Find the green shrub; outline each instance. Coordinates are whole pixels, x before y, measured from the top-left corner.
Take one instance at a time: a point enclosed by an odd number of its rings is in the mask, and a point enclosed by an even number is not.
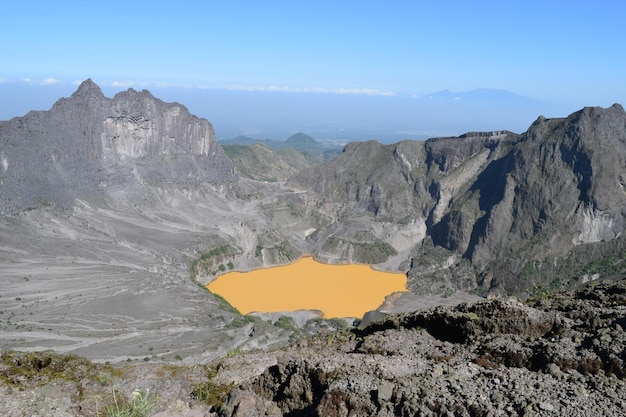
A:
[[[193,390],[193,394],[198,400],[215,407],[220,407],[234,386],[235,385],[220,385],[213,382],[213,380],[217,373],[215,368],[212,367],[207,370],[207,381],[196,385]]]
[[[238,347],[232,349],[227,352],[227,357],[232,357],[240,355],[243,353],[243,349]]]
[[[233,257],[239,253],[239,250],[227,244],[216,247],[202,254],[191,262],[189,266],[189,269],[192,279],[196,279],[200,275],[210,270],[213,276],[218,272],[212,269],[219,263],[230,257]],[[219,270],[223,272],[226,267],[222,264],[219,265]]]
[[[101,414],[97,408],[96,413],[97,417],[147,417],[155,410],[159,403],[159,397],[150,394],[149,390],[144,391],[137,389],[131,393],[132,398],[129,400],[119,396],[117,389],[113,388],[113,401],[104,408],[104,414]]]
[[[292,317],[282,315],[274,322],[274,326],[290,331],[295,331],[299,330],[299,329]]]

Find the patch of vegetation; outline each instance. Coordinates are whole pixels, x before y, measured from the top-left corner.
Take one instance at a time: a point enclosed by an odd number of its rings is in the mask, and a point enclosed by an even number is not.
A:
[[[217,374],[217,370],[214,366],[207,369],[207,381],[199,384],[194,387],[192,394],[196,399],[216,408],[220,407],[226,399],[231,390],[234,388],[234,384],[227,385],[217,384],[213,380]]]
[[[623,274],[626,269],[626,252],[622,252],[616,255],[611,255],[597,259],[591,261],[584,266],[581,271],[583,275],[587,274],[588,275],[598,274],[603,278],[605,278]]]
[[[529,302],[542,301],[546,301],[549,297],[552,291],[548,287],[543,284],[538,283],[534,283],[531,291],[527,291],[530,295],[528,300]]]
[[[351,326],[348,325],[345,320],[337,318],[326,319],[318,317],[309,320],[305,323],[298,333],[294,333],[293,341],[297,340],[307,346],[316,346],[318,345],[327,346],[335,344],[340,344],[353,341],[356,336]]]
[[[77,382],[85,378],[95,380],[102,377],[102,370],[96,365],[86,359],[71,355],[61,355],[50,352],[23,352],[5,351],[0,354],[0,381],[5,384],[17,387],[28,385],[36,385],[43,384],[55,379]],[[109,373],[113,372],[112,368],[106,366],[102,369]]]
[[[332,253],[337,253],[341,246],[350,245],[354,250],[354,261],[367,264],[376,264],[386,261],[389,257],[397,255],[397,251],[388,243],[378,239],[370,242],[356,241],[335,237],[333,236],[326,240],[321,250]]]
[[[535,263],[532,261],[528,261],[524,266],[521,272],[521,276],[526,279],[532,277],[535,273]]]
[[[102,415],[99,410],[96,410],[97,417],[148,417],[156,408],[160,401],[157,396],[150,394],[149,390],[144,391],[136,389],[131,395],[131,399],[129,400],[119,394],[118,390],[115,387],[112,392],[112,401],[104,407],[104,412]]]
[[[90,385],[103,387],[112,383],[114,379],[120,377],[123,373],[123,368],[113,368],[109,364],[97,365],[84,358],[73,355],[62,355],[51,352],[23,352],[5,351],[0,353],[0,385],[11,387],[22,390],[43,386],[57,380],[73,384],[80,400],[87,398],[86,387]]]
[[[288,201],[287,203],[287,207],[288,207],[290,211],[290,215],[294,217],[303,217],[306,215],[306,211],[303,206],[299,205],[297,205],[292,201]]]
[[[234,329],[243,327],[249,324],[254,324],[260,321],[261,321],[261,319],[257,317],[249,315],[239,315],[239,316],[235,318],[229,323],[226,326],[227,329]]]
[[[295,260],[301,255],[300,251],[286,240],[284,240],[273,246],[268,246],[266,247],[260,244],[257,245],[255,253],[255,257],[263,262],[264,255],[264,251],[270,262],[279,263],[287,262]]]
[[[241,355],[245,351],[241,348],[237,347],[232,349],[227,352],[227,357],[232,357]]]
[[[274,322],[274,326],[275,326],[288,331],[296,332],[300,329],[299,328],[291,316],[282,315]]]
[[[294,260],[299,256],[299,252],[287,241],[284,241],[270,249],[277,251],[280,257],[289,260]]]
[[[349,329],[343,329],[339,330],[331,327],[322,327],[306,326],[304,333],[306,336],[297,339],[300,346],[313,347],[320,347],[324,349],[333,345],[338,346],[347,343],[353,343],[356,339],[356,334]]]
[[[196,280],[199,275],[205,274],[208,272],[212,272],[214,276],[216,272],[216,266],[219,271],[224,272],[226,268],[223,263],[223,261],[236,255],[241,251],[227,244],[224,244],[216,247],[207,252],[203,253],[197,258],[192,261],[189,268],[192,279]]]
[[[245,316],[242,316],[240,312],[225,299],[221,296],[217,294],[213,293],[212,293],[215,297],[217,299],[219,308],[224,311],[244,317]]]

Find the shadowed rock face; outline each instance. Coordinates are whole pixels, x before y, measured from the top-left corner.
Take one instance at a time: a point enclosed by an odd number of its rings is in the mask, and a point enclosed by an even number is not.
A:
[[[620,104],[609,108],[586,108],[563,119],[538,119],[512,148],[511,152],[499,161],[495,161],[483,171],[484,181],[479,177],[472,189],[478,192],[480,213],[473,222],[472,235],[466,246],[460,248],[480,271],[493,265],[500,276],[516,276],[529,267],[529,260],[561,265],[575,247],[596,244],[602,246],[603,242],[620,240],[624,227],[623,207],[626,203],[624,187],[620,181],[626,167],[626,114]],[[467,215],[467,204],[453,204],[447,219]],[[519,285],[509,280],[508,287],[514,291],[519,290]],[[583,258],[569,261],[589,261]],[[500,284],[507,279],[499,278]]]
[[[303,172],[289,180],[295,186],[312,190],[319,196],[315,204],[341,222],[364,215],[379,223],[419,224],[427,231],[413,242],[416,248],[409,273],[409,285],[412,290],[430,292],[433,287],[427,281],[447,282],[451,287],[492,289],[498,287],[510,293],[521,293],[533,278],[549,282],[558,278],[567,285],[581,279],[580,270],[595,260],[610,255],[618,259],[624,251],[623,236],[626,199],[626,114],[618,103],[609,108],[587,107],[565,118],[547,119],[541,117],[522,135],[504,131],[472,133],[453,138],[437,138],[422,142],[406,141],[391,145],[369,142],[349,144],[339,157],[329,163]],[[447,255],[438,254],[445,248]]]
[[[77,197],[105,193],[112,187],[127,187],[146,183],[156,185],[228,181],[236,178],[232,164],[215,140],[213,128],[207,120],[191,115],[184,106],[176,103],[165,103],[155,98],[147,91],[138,92],[132,89],[118,94],[112,99],[106,98],[98,86],[91,80],[85,80],[71,97],[58,100],[49,111],[33,111],[24,116],[0,123],[0,205],[6,210],[17,210],[39,206],[46,203],[66,205]]]

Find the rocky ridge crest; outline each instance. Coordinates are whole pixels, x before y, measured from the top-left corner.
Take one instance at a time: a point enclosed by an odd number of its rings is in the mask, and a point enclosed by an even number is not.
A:
[[[172,184],[183,185],[205,182],[223,182],[236,178],[232,164],[216,141],[212,126],[207,120],[191,115],[185,107],[177,103],[166,103],[157,99],[147,90],[139,92],[132,89],[119,93],[112,99],[106,98],[99,87],[91,80],[85,80],[70,97],[59,99],[49,111],[31,111],[25,116],[0,123],[0,205],[5,211],[21,210],[51,204],[68,205],[74,198],[107,193],[110,189],[129,187],[143,184],[162,185]]]
[[[597,273],[603,278],[619,275],[625,268],[620,261],[624,254],[623,236],[626,199],[624,173],[626,169],[626,114],[620,104],[607,108],[587,107],[565,118],[548,119],[540,117],[521,135],[506,131],[468,133],[459,137],[429,139],[425,142],[407,141],[385,146],[374,141],[348,144],[342,154],[328,163],[305,170],[290,179],[289,184],[295,188],[312,190],[310,204],[330,216],[339,224],[348,224],[359,218],[368,219],[372,224],[397,225],[396,234],[405,233],[410,224],[413,229],[413,248],[409,253],[409,286],[416,293],[443,293],[462,289],[519,294],[527,290],[533,282],[563,288],[588,280]],[[597,265],[611,257],[610,265],[599,272]],[[362,220],[363,230],[367,229],[367,221]],[[315,243],[323,247],[324,241]]]

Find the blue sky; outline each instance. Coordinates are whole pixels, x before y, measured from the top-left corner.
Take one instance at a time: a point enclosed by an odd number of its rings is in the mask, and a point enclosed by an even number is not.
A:
[[[362,135],[374,137],[384,131],[418,135],[460,133],[467,130],[524,129],[537,115],[563,116],[586,105],[609,106],[615,102],[626,103],[625,3],[618,1],[385,1],[154,1],[148,2],[8,1],[0,5],[0,42],[3,56],[0,67],[0,120],[22,115],[29,109],[47,109],[59,97],[69,95],[83,79],[92,78],[110,96],[124,88],[149,89],[155,96],[187,105],[192,112],[213,122],[219,135],[242,133],[260,136],[305,129],[332,132],[363,127]],[[531,99],[524,103],[498,98],[475,105],[471,95],[451,95],[458,103],[430,105],[427,98],[443,89],[461,93],[479,89],[505,90]],[[380,119],[374,128],[372,118]]]

